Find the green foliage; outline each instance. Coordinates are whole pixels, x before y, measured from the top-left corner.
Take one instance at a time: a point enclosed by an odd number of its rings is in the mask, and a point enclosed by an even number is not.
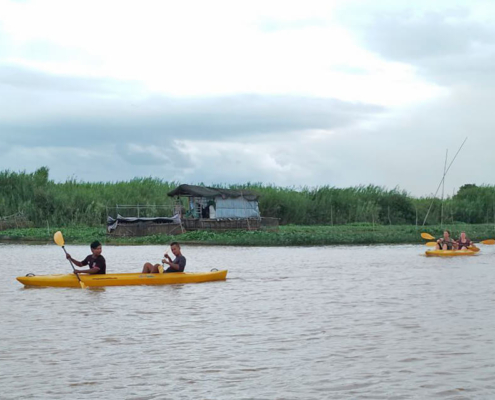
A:
[[[456,195],[442,202],[438,199],[429,197],[415,198],[396,188],[390,190],[373,185],[344,188],[325,186],[314,188],[285,188],[257,183],[248,183],[243,185],[232,185],[223,187],[254,190],[260,194],[260,211],[263,216],[279,218],[281,224],[318,225],[368,224],[375,227],[382,225],[421,225],[431,206],[426,224],[453,224],[457,222],[474,224],[495,223],[495,186],[479,186],[468,184],[461,187]],[[86,226],[95,227],[104,225],[109,211],[118,204],[151,206],[141,211],[141,216],[156,216],[165,212],[156,205],[172,205],[174,200],[166,195],[179,184],[154,178],[137,178],[124,182],[98,182],[94,183],[80,182],[72,179],[59,183],[49,180],[49,168],[43,167],[33,173],[0,171],[0,217],[21,213],[38,227],[55,226]]]
[[[11,215],[20,211],[38,227],[55,226],[101,226],[107,219],[108,208],[114,207],[118,204],[141,205],[173,205],[173,200],[167,196],[167,192],[176,187],[177,183],[163,181],[159,179],[149,178],[137,178],[127,182],[104,183],[100,182],[92,183],[80,182],[70,179],[62,183],[58,183],[48,180],[48,168],[43,167],[31,174],[24,172],[19,173],[8,171],[0,172],[0,216]],[[151,209],[151,212],[156,214],[156,210]]]
[[[441,237],[445,228],[449,229],[454,237],[458,237],[462,231],[466,231],[469,237],[473,240],[478,241],[495,237],[495,230],[493,224],[473,225],[460,224],[450,225],[446,227],[432,226],[424,230],[411,225],[389,225],[352,224],[339,226],[321,225],[314,225],[310,226],[292,225],[281,226],[279,232],[257,231],[232,231],[228,232],[194,231],[178,236],[157,235],[131,238],[119,238],[107,236],[104,227],[95,228],[80,226],[76,226],[69,228],[45,228],[15,229],[1,232],[0,239],[37,240],[53,244],[53,235],[58,229],[63,232],[66,243],[88,244],[95,240],[99,240],[104,244],[161,244],[165,245],[176,240],[184,244],[236,245],[249,246],[294,246],[374,244],[424,243],[420,236],[421,231],[425,231],[436,237]]]

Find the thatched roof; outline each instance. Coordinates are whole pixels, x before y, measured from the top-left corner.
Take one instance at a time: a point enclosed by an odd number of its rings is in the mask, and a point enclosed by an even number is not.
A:
[[[240,190],[217,188],[201,186],[182,184],[167,194],[172,197],[176,196],[197,197],[207,197],[212,198],[216,197],[229,198],[235,198],[242,197],[249,201],[253,201],[259,199],[259,195],[255,192],[248,190]]]

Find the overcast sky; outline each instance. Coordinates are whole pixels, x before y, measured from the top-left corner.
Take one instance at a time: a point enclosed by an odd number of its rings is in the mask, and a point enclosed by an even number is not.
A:
[[[0,0],[0,169],[33,171],[42,166],[50,167],[50,177],[59,182],[71,178],[87,181],[115,181],[149,176],[186,183],[232,183],[259,182],[295,187],[328,185],[340,187],[371,184],[402,188],[417,196],[434,193],[442,175],[447,148],[450,161],[465,138],[469,137],[446,179],[446,192],[451,193],[465,183],[494,184],[495,68],[495,1],[416,0],[275,1],[91,1],[10,1]]]

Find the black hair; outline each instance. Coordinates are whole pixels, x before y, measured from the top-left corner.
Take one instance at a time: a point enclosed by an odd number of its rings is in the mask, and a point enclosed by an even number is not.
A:
[[[175,241],[171,243],[170,246],[170,247],[174,246],[178,246],[180,249],[180,244],[177,242]]]
[[[101,243],[99,241],[95,241],[90,244],[91,249],[95,249],[99,247],[100,245],[101,247]]]

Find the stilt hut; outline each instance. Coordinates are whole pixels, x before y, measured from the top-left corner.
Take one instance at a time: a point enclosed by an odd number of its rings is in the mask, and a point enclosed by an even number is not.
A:
[[[241,230],[258,230],[262,225],[262,219],[260,214],[258,201],[259,195],[253,191],[240,189],[236,190],[183,184],[168,193],[168,197],[176,197],[179,202],[181,198],[186,197],[188,206],[182,218],[183,225],[186,230],[215,230],[219,231],[240,229]]]

